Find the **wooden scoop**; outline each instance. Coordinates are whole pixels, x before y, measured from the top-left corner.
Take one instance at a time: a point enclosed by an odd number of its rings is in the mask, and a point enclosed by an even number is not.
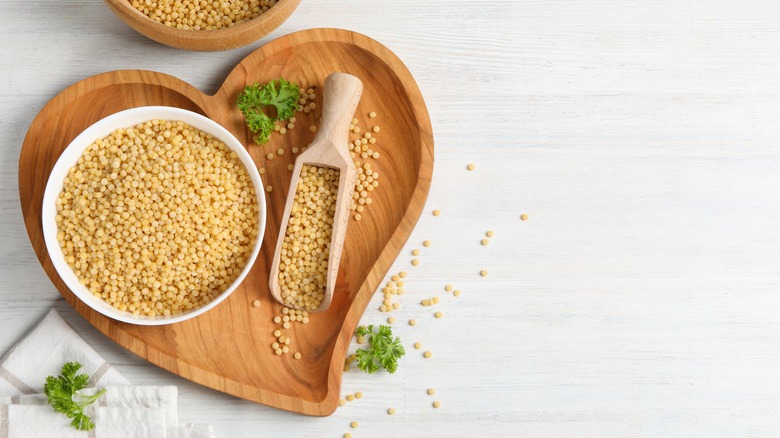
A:
[[[362,82],[354,76],[343,73],[333,73],[326,78],[324,88],[322,122],[317,135],[312,143],[296,160],[291,181],[270,273],[269,285],[273,297],[285,306],[290,306],[282,300],[279,278],[280,253],[286,232],[289,218],[303,164],[339,169],[339,183],[329,252],[326,286],[323,300],[315,312],[327,310],[331,302],[346,233],[352,199],[356,181],[356,169],[348,148],[349,127],[362,92]]]

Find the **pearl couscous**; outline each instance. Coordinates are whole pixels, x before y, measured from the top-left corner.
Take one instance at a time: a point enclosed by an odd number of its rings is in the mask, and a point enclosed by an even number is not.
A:
[[[180,121],[151,120],[131,127],[119,129],[88,146],[64,180],[63,188],[56,201],[58,240],[66,261],[82,284],[94,295],[116,308],[137,315],[173,315],[203,306],[225,291],[241,272],[254,246],[258,233],[258,202],[250,176],[236,154],[216,138]]]
[[[279,283],[282,299],[287,306],[311,310],[318,308],[324,298],[327,279],[330,244],[339,183],[339,170],[325,167],[303,165],[299,179],[280,253],[279,276]]]
[[[132,7],[139,11],[153,20],[169,27],[185,30],[213,30],[232,27],[255,18],[268,10],[277,3],[277,0],[225,0],[217,1],[195,0],[129,0]]]

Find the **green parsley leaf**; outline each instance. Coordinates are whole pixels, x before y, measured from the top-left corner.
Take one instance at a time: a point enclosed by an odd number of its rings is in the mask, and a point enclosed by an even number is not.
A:
[[[91,396],[83,395],[77,392],[87,386],[89,375],[76,373],[83,367],[79,362],[68,362],[63,367],[62,372],[58,377],[47,376],[44,386],[44,392],[48,398],[48,403],[53,407],[54,411],[65,414],[68,418],[72,418],[71,426],[79,430],[92,430],[95,426],[90,417],[83,413],[85,407],[91,404],[107,391],[104,389]]]
[[[292,117],[298,106],[298,101],[301,95],[298,85],[281,78],[262,85],[258,83],[246,87],[237,97],[237,107],[244,114],[250,131],[256,134],[255,140],[259,145],[267,142],[274,127],[274,122],[278,120],[285,121]],[[277,116],[273,119],[265,111],[272,106],[275,110]]]
[[[357,349],[356,354],[358,368],[368,373],[373,373],[379,370],[380,367],[392,374],[397,370],[398,364],[398,359],[405,355],[405,350],[401,342],[399,337],[393,337],[391,326],[380,325],[375,333],[373,324],[366,327],[360,326],[356,331],[356,335],[366,337],[370,347],[366,349]]]

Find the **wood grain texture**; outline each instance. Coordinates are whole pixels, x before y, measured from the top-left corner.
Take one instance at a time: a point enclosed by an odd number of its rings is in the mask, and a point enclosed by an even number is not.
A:
[[[30,238],[43,267],[67,301],[98,329],[124,347],[155,364],[198,383],[256,402],[311,415],[328,415],[337,407],[345,351],[363,310],[411,232],[425,202],[433,163],[432,135],[426,109],[412,76],[390,51],[369,38],[346,31],[323,29],[296,33],[271,42],[244,59],[228,77],[223,87],[213,96],[207,96],[182,81],[160,74],[135,70],[112,72],[88,78],[64,90],[45,106],[30,127],[21,151],[19,173],[21,204]],[[85,306],[61,281],[48,257],[42,235],[40,212],[47,176],[65,146],[85,127],[119,110],[146,105],[178,106],[201,113],[229,129],[248,149],[258,166],[266,168],[265,181],[278,189],[267,195],[268,225],[260,255],[244,282],[220,305],[198,317],[180,323],[155,327],[132,325],[114,321]],[[321,88],[327,76],[336,71],[348,72],[363,79],[366,86],[356,117],[367,120],[369,110],[384,114],[384,144],[374,145],[387,158],[375,164],[392,190],[374,192],[378,207],[372,216],[349,227],[331,305],[307,324],[295,324],[284,333],[296,341],[290,348],[303,354],[301,359],[275,356],[270,346],[274,341],[274,316],[281,314],[282,306],[270,300],[269,273],[292,174],[287,168],[293,153],[268,161],[266,152],[310,144],[308,129],[300,129],[260,147],[254,144],[240,112],[233,106],[237,95],[247,85],[282,77],[297,83]],[[320,111],[309,114],[312,124],[319,118]],[[250,304],[257,299],[263,304],[257,309]],[[384,93],[390,87],[397,92]]]
[[[350,215],[350,207],[357,177],[357,171],[349,150],[349,134],[351,123],[361,97],[363,86],[361,80],[352,75],[336,72],[327,77],[324,84],[322,108],[322,120],[316,136],[307,149],[296,158],[289,184],[289,190],[284,207],[269,275],[269,288],[272,295],[278,302],[285,304],[279,282],[280,255],[301,172],[304,164],[339,169],[339,181],[331,235],[324,238],[330,238],[327,274],[323,299],[314,311],[319,312],[327,310],[331,303],[336,286]]]
[[[0,351],[8,348],[53,306],[109,361],[136,384],[175,384],[179,387],[180,419],[214,424],[220,437],[340,437],[345,433],[382,438],[446,436],[557,437],[775,437],[780,426],[777,407],[780,402],[780,244],[780,123],[780,3],[768,0],[593,0],[585,2],[566,0],[307,0],[272,34],[244,48],[220,52],[185,52],[160,45],[133,31],[96,0],[6,0],[2,34],[0,149]],[[41,107],[63,88],[86,77],[113,70],[146,68],[179,77],[209,94],[217,91],[232,68],[258,46],[292,31],[323,26],[347,28],[370,36],[392,49],[413,73],[425,98],[436,135],[436,165],[426,210],[390,272],[408,270],[406,293],[393,328],[409,351],[395,375],[366,375],[354,369],[343,374],[342,395],[362,391],[366,396],[323,418],[304,417],[217,392],[174,375],[134,355],[100,333],[65,302],[44,273],[27,239],[18,200],[17,161],[26,130]],[[377,293],[362,317],[361,324],[387,323]],[[436,320],[418,301],[439,293],[444,318]],[[410,251],[427,238],[433,242],[412,268]],[[410,345],[417,340],[435,355],[426,361]],[[443,406],[435,411],[425,390],[434,386]],[[458,300],[440,291],[448,282],[464,292]],[[496,231],[488,247],[478,244],[488,229]],[[487,279],[476,275],[481,268],[490,270]]]
[[[229,28],[207,31],[182,30],[166,26],[151,19],[137,10],[133,8],[129,0],[105,0],[105,2],[114,13],[129,26],[146,37],[163,44],[180,49],[203,51],[221,51],[243,46],[256,40],[266,35],[275,29],[289,17],[297,7],[301,0],[281,0],[266,12],[242,24]]]

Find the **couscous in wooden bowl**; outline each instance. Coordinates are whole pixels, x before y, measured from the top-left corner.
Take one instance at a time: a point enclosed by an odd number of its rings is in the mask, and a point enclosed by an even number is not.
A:
[[[187,50],[204,51],[218,51],[231,49],[243,46],[257,40],[271,32],[279,26],[289,17],[299,4],[301,0],[279,0],[266,11],[245,22],[228,27],[212,30],[179,29],[154,20],[133,6],[133,0],[104,0],[112,11],[129,26],[149,38],[160,43],[173,47]],[[245,1],[246,4],[264,3],[264,1]],[[163,2],[155,0],[148,3],[158,4]],[[135,0],[142,5],[145,0]],[[184,0],[180,3],[186,3],[194,0]],[[162,13],[167,13],[162,6]],[[204,12],[205,17],[209,15]]]

